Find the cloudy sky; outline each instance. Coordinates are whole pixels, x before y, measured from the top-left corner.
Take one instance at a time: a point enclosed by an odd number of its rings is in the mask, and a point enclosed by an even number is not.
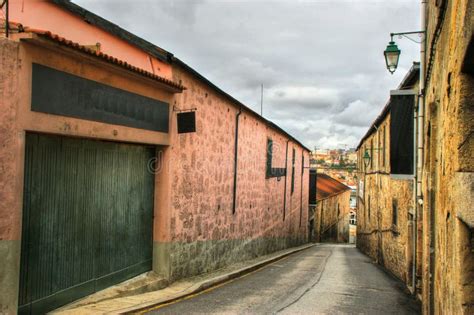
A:
[[[419,0],[336,0],[316,1],[278,0],[273,1],[163,0],[139,0],[135,1],[115,0],[73,0],[78,4],[165,49],[184,61],[225,91],[256,111],[260,113],[260,85],[264,84],[264,104],[263,115],[279,125],[310,148],[334,148],[355,147],[387,100],[391,89],[395,89],[414,61],[418,61],[418,45],[406,39],[396,39],[402,52],[399,69],[391,76],[385,68],[383,52],[390,38],[389,32],[413,31],[419,29]]]

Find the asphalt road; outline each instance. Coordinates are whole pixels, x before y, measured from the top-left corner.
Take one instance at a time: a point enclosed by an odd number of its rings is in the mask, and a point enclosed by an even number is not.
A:
[[[348,245],[325,244],[316,246],[285,258],[247,275],[178,302],[148,311],[152,314],[323,314],[419,314],[419,307],[410,296],[402,291],[403,285],[371,262],[369,258],[359,252],[354,246]]]

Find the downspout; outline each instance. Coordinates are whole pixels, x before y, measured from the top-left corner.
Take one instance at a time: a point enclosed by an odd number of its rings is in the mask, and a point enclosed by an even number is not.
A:
[[[417,255],[417,235],[418,231],[417,222],[417,206],[418,190],[417,186],[418,180],[418,176],[417,167],[418,163],[417,159],[418,137],[418,132],[419,128],[418,123],[418,116],[419,98],[417,104],[414,110],[414,125],[415,131],[413,137],[413,147],[414,145],[413,154],[413,162],[415,166],[413,182],[412,205],[413,212],[412,217],[412,267],[411,265],[412,272],[411,281],[412,291],[411,293],[416,297],[416,277]]]
[[[237,185],[237,181],[238,151],[238,145],[239,125],[239,118],[242,112],[242,107],[240,107],[238,112],[236,116],[235,133],[234,154],[234,170],[233,191],[233,197],[232,214],[235,214],[236,210],[236,201]]]
[[[416,276],[417,254],[418,232],[418,217],[419,213],[422,213],[422,208],[423,198],[421,185],[422,181],[424,146],[423,136],[424,130],[424,107],[425,100],[424,96],[425,90],[425,69],[426,35],[426,12],[427,0],[421,0],[421,26],[423,33],[421,33],[420,56],[419,83],[419,91],[418,100],[416,132],[417,132],[417,142],[416,140],[417,149],[415,152],[416,163],[415,186],[416,199],[414,201],[415,205],[414,210],[415,211],[414,218],[414,235],[413,258],[412,283],[414,294],[416,294]]]
[[[6,9],[5,16],[5,35],[7,39],[9,36],[9,31],[10,33],[9,26],[9,0],[6,0],[4,4],[5,4],[5,11]]]
[[[288,151],[289,141],[291,140],[287,140],[286,147],[285,167],[285,174],[284,193],[284,198],[283,217],[283,221],[285,220],[286,212],[286,199],[287,191],[286,193],[287,187],[287,183],[288,175],[287,177],[288,169],[287,165],[288,161]]]
[[[324,206],[324,200],[319,201],[321,202],[320,220],[319,223],[320,224],[319,231],[319,242],[322,242],[322,238],[323,234],[322,232],[323,222]]]
[[[304,166],[304,150],[302,150],[302,156],[301,175],[300,194],[300,216],[299,227],[301,227],[302,221],[303,202],[303,184]],[[307,219],[308,221],[308,218]]]

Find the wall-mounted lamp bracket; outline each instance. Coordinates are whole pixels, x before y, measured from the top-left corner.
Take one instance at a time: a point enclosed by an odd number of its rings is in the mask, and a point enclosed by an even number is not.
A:
[[[190,112],[197,111],[197,108],[181,109],[177,107],[174,104],[173,108],[173,112],[181,113],[184,112]]]
[[[409,32],[406,32],[390,33],[391,39],[392,42],[394,36],[399,36],[399,38],[405,37],[406,38],[416,43],[420,44],[424,41],[417,41],[406,35],[412,35],[417,34],[420,36],[426,33],[425,31],[413,31]]]

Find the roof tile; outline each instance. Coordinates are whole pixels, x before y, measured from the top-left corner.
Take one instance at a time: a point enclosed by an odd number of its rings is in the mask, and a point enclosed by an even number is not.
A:
[[[317,200],[322,200],[341,193],[351,189],[351,188],[347,186],[335,179],[325,174],[321,173],[317,173],[316,188],[316,196]]]
[[[113,64],[120,66],[126,69],[152,79],[169,86],[173,88],[181,91],[186,88],[182,85],[173,81],[157,75],[140,68],[134,66],[130,64],[125,61],[104,53],[95,50],[52,33],[48,31],[41,30],[29,28],[25,28],[24,31],[26,32],[33,33],[41,37],[46,38],[60,44],[80,51],[93,56],[97,57],[106,61]]]

